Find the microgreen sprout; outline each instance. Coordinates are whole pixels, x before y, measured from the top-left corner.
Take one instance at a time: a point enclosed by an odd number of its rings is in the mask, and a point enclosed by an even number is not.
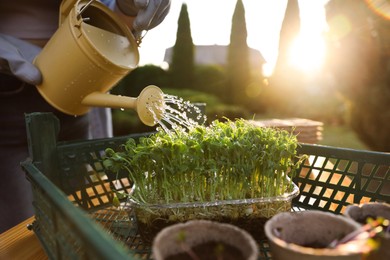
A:
[[[214,251],[214,252],[216,256],[217,260],[222,260],[223,258],[223,252],[225,251],[225,247],[223,243],[218,243],[215,248]]]
[[[286,131],[269,128],[258,127],[243,119],[233,121],[229,120],[222,122],[215,120],[209,126],[199,125],[186,129],[178,127],[169,133],[160,131],[148,137],[141,138],[137,141],[130,139],[123,147],[123,151],[106,150],[106,157],[103,163],[110,170],[114,172],[125,169],[129,174],[129,178],[135,183],[134,192],[130,195],[135,201],[154,204],[165,203],[194,202],[205,202],[223,200],[255,198],[279,196],[292,190],[292,178],[305,157],[298,158],[296,152],[298,144],[296,136]]]
[[[189,245],[187,245],[186,240],[186,236],[187,238],[186,232],[183,230],[182,230],[178,232],[176,240],[184,252],[185,252],[189,255],[192,260],[200,260],[199,258]]]

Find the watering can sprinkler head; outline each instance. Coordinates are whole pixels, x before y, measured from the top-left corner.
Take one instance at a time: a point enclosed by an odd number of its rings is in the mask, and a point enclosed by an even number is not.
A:
[[[82,100],[81,104],[87,106],[105,107],[125,109],[134,109],[137,113],[140,119],[145,125],[152,126],[156,125],[159,119],[161,119],[164,112],[165,106],[163,93],[159,87],[151,85],[143,89],[139,96],[137,98],[125,96],[121,96],[98,92],[94,92],[88,95]]]
[[[161,120],[165,108],[164,95],[159,87],[152,85],[147,86],[149,87],[144,88],[138,97],[137,100],[136,110],[140,119],[145,125],[152,126],[156,125],[157,121]]]

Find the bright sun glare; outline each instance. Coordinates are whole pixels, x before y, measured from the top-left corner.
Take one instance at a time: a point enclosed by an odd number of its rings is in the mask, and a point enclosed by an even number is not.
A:
[[[301,5],[301,32],[292,45],[290,51],[290,61],[292,65],[301,70],[308,73],[311,73],[319,69],[325,60],[325,42],[322,34],[326,27],[325,16],[323,6],[314,6],[314,1],[310,3],[307,0],[306,5]]]
[[[323,37],[323,33],[326,28],[326,23],[324,6],[325,0],[319,1],[301,0],[300,5],[301,31],[300,33],[290,47],[289,61],[291,65],[305,73],[308,74],[314,73],[320,69],[324,62],[326,53],[325,42]],[[266,76],[271,74],[276,60],[273,62],[268,60],[268,63],[263,68],[263,72]],[[268,12],[269,20],[276,13]],[[263,40],[262,36],[258,36],[260,37],[254,41],[259,42]],[[283,20],[284,11],[282,13],[283,16],[279,18]],[[277,41],[269,44],[278,44]],[[276,30],[279,34],[279,29]]]
[[[324,61],[325,55],[325,46],[323,38],[319,36],[315,36],[308,34],[301,33],[294,42],[291,47],[290,52],[290,61],[292,65],[301,70],[305,72],[311,72],[315,71],[320,68]]]

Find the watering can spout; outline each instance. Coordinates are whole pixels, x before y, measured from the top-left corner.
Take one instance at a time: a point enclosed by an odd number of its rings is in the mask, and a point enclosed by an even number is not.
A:
[[[93,92],[89,94],[83,99],[81,103],[86,106],[105,107],[126,109],[135,109],[140,119],[145,125],[152,126],[156,125],[157,121],[160,120],[164,111],[164,102],[163,93],[160,88],[150,85],[142,90],[140,94],[137,98],[125,96],[121,96],[98,92]]]

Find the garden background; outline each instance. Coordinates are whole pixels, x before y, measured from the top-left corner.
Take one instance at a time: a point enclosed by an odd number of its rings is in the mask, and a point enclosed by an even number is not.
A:
[[[187,4],[183,3],[178,20],[176,42],[172,48],[168,68],[163,68],[159,66],[146,64],[135,69],[129,74],[111,91],[115,94],[137,96],[143,88],[151,84],[159,86],[165,93],[175,95],[195,103],[205,103],[208,120],[228,118],[262,119],[299,117],[324,122],[323,140],[319,143],[327,145],[390,152],[390,59],[390,13],[385,13],[387,1],[345,0],[329,0],[325,7],[328,29],[325,36],[326,42],[326,55],[324,64],[317,72],[309,75],[305,74],[289,62],[289,51],[301,28],[299,0],[288,0],[280,32],[277,61],[272,74],[264,73],[262,62],[252,62],[248,45],[244,5],[242,0],[237,0],[232,18],[230,43],[227,47],[226,62],[222,64],[198,64],[195,60],[197,47],[192,41],[190,21]],[[134,111],[113,110],[114,134],[121,135],[137,132],[152,131],[155,129],[142,125]],[[372,2],[383,2],[383,6],[375,6]]]

